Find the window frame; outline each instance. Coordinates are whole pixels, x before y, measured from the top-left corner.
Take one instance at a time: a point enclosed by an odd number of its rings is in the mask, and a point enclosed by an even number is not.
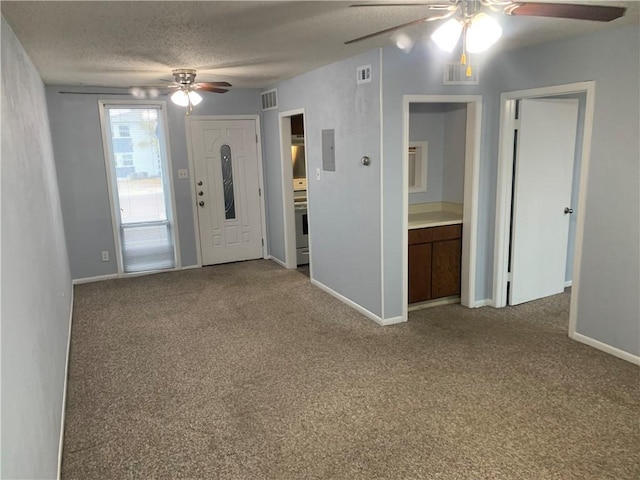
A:
[[[98,99],[98,105],[103,145],[103,152],[107,181],[113,235],[118,276],[135,276],[149,272],[125,272],[123,262],[123,249],[121,233],[122,226],[118,209],[118,200],[114,197],[117,193],[117,180],[115,176],[115,166],[109,161],[112,157],[110,123],[107,117],[109,108],[123,108],[140,109],[151,108],[159,111],[158,117],[163,125],[162,134],[160,139],[166,162],[166,177],[164,181],[166,192],[170,197],[167,202],[167,221],[170,225],[173,242],[175,263],[173,268],[164,269],[158,271],[170,271],[182,268],[179,230],[178,226],[173,173],[173,167],[169,137],[169,125],[166,101],[126,100]],[[159,222],[142,222],[151,225]]]
[[[408,156],[411,155],[410,149],[414,148],[416,157],[416,168],[420,162],[420,182],[413,185],[414,186],[408,185],[408,189],[409,193],[422,193],[427,191],[428,167],[428,141],[409,141],[409,149]],[[418,151],[420,154],[418,157]],[[408,176],[407,178],[409,182]]]

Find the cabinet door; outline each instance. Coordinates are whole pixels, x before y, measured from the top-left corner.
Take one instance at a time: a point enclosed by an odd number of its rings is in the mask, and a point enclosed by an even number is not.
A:
[[[425,244],[410,245],[408,262],[409,276],[408,282],[409,284],[409,303],[419,302],[431,299],[432,255],[432,243],[423,243]]]
[[[441,241],[433,242],[432,263],[432,298],[437,298],[456,295],[460,295],[461,259],[461,239]]]

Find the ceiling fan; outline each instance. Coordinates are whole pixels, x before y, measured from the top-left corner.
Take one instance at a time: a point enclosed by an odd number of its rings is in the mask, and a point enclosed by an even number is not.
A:
[[[524,2],[505,0],[451,0],[436,2],[388,3],[366,3],[350,5],[355,8],[376,7],[425,7],[432,15],[388,28],[344,42],[346,45],[358,42],[380,35],[397,32],[403,28],[427,22],[449,19],[434,32],[432,38],[439,47],[449,52],[453,51],[462,35],[462,47],[461,64],[467,65],[467,52],[476,53],[487,49],[501,37],[502,29],[494,19],[482,11],[483,10],[515,16],[527,16],[548,17],[608,22],[623,16],[626,11],[625,7],[579,4]],[[467,76],[471,76],[471,67],[467,66]],[[399,40],[398,47],[403,48]]]
[[[203,82],[195,83],[196,70],[192,69],[173,69],[172,73],[174,77],[174,84],[166,88],[177,89],[171,96],[171,100],[178,105],[187,107],[187,115],[193,108],[193,106],[197,105],[202,101],[202,97],[196,92],[197,90],[215,93],[227,93],[228,89],[220,87],[231,87],[232,85],[227,82]]]
[[[172,85],[154,86],[130,87],[129,92],[133,97],[138,99],[153,98],[163,95],[171,94],[171,99],[176,105],[187,107],[187,115],[193,110],[193,106],[198,105],[202,100],[202,96],[196,92],[199,90],[204,92],[221,93],[225,93],[229,90],[223,87],[231,87],[232,85],[226,81],[220,82],[195,82],[196,70],[192,69],[176,69],[172,70],[174,80],[162,80],[173,83]],[[96,92],[92,91],[88,92],[60,91],[59,93],[66,94],[83,95],[123,95],[119,92]],[[176,91],[171,93],[171,89]]]

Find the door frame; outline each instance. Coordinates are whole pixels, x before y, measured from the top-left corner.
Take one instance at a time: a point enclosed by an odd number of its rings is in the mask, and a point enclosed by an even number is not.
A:
[[[187,116],[185,120],[187,152],[188,154],[188,166],[190,173],[190,184],[192,201],[191,205],[193,217],[195,241],[197,258],[197,266],[202,268],[202,257],[199,226],[197,209],[194,207],[197,203],[197,197],[195,179],[195,168],[191,138],[192,123],[200,121],[213,121],[253,120],[255,122],[256,130],[257,159],[258,163],[258,179],[260,191],[261,225],[261,233],[263,241],[262,250],[263,258],[267,258],[268,245],[268,241],[266,233],[266,212],[263,164],[261,127],[259,115],[203,115],[201,116]]]
[[[461,305],[471,308],[484,306],[485,302],[475,300],[476,287],[477,249],[477,230],[480,158],[482,122],[482,109],[483,97],[479,95],[403,95],[403,103],[402,182],[403,199],[402,216],[402,266],[403,318],[405,322],[408,318],[408,187],[409,110],[410,103],[455,103],[466,104],[467,108],[465,153],[462,256],[461,281]]]
[[[153,272],[124,272],[122,253],[122,240],[120,236],[120,225],[118,220],[116,202],[114,198],[117,180],[113,176],[110,161],[110,148],[108,144],[109,134],[105,117],[107,106],[114,105],[120,105],[124,106],[139,105],[142,109],[143,105],[158,106],[162,114],[164,125],[164,146],[166,158],[166,164],[168,179],[171,211],[171,226],[173,235],[175,258],[175,264],[174,268],[160,270],[156,272],[164,272],[182,269],[182,265],[179,228],[178,224],[176,200],[175,196],[174,173],[171,155],[170,136],[167,106],[165,101],[153,100],[127,100],[117,99],[113,100],[99,99],[98,105],[103,145],[103,154],[105,162],[107,184],[114,241],[118,277],[138,276]]]
[[[516,100],[557,96],[577,93],[586,93],[579,185],[573,265],[573,272],[569,327],[569,336],[573,337],[575,333],[584,232],[584,225],[594,112],[595,98],[595,81],[582,82],[501,93],[500,105],[499,150],[497,177],[496,218],[494,249],[494,263],[493,304],[498,308],[506,306],[507,296],[509,241],[513,169],[515,113]]]
[[[285,259],[277,262],[289,270],[297,268],[295,218],[293,190],[293,173],[291,151],[291,123],[290,118],[295,115],[303,114],[304,133],[306,138],[307,126],[306,112],[304,108],[298,108],[278,113],[281,167],[283,214],[284,248]],[[309,185],[308,154],[307,143],[305,137],[305,168],[307,183],[307,204],[309,207]],[[310,278],[313,278],[312,268],[312,256],[311,229],[309,224],[308,240],[309,244],[309,258]]]

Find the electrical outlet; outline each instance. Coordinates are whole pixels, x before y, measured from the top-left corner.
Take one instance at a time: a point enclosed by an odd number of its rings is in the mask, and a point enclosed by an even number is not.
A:
[[[109,252],[107,251],[102,251],[101,253],[101,257],[103,262],[108,262],[109,260]]]
[[[188,170],[186,169],[178,169],[177,174],[178,172],[178,178],[180,179],[184,179],[188,178]]]

